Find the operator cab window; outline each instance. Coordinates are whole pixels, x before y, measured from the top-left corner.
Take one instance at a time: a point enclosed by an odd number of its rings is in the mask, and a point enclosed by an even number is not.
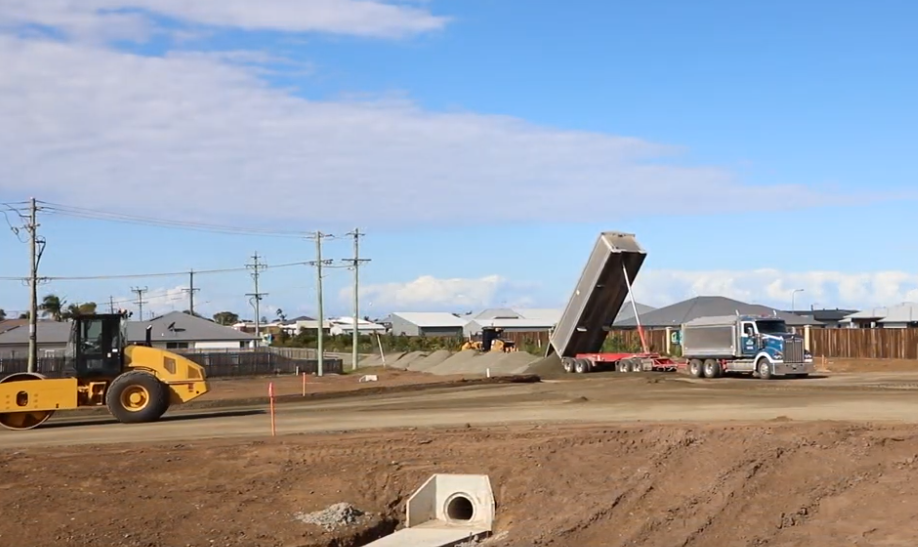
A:
[[[744,323],[743,326],[743,332],[744,336],[753,337],[755,336],[755,328],[753,323]]]

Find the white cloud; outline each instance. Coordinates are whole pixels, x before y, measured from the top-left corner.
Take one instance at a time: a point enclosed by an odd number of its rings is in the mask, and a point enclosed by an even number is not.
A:
[[[467,311],[497,304],[521,306],[531,305],[532,299],[526,295],[527,285],[511,282],[500,275],[490,275],[479,278],[452,278],[442,279],[427,275],[411,281],[367,285],[361,288],[360,293],[362,304],[374,310],[397,311]],[[353,288],[343,288],[338,295],[343,302],[350,302],[353,297]]]
[[[146,39],[155,26],[148,13],[170,18],[184,24],[248,30],[265,30],[287,32],[322,32],[377,37],[397,37],[441,29],[447,24],[447,18],[433,15],[427,10],[375,0],[101,0],[5,0],[0,6],[0,26],[41,25],[54,28],[73,38],[81,40],[127,39]]]
[[[792,304],[791,294],[794,289],[805,289],[796,294],[795,303],[798,309],[808,308],[813,304],[820,308],[861,308],[892,305],[907,301],[918,301],[918,275],[895,271],[851,273],[825,271],[795,272],[764,269],[745,271],[704,271],[648,270],[641,272],[635,282],[634,291],[638,302],[659,307],[697,296],[723,296],[746,302],[777,306],[789,310]],[[498,306],[515,307],[552,306],[561,307],[566,303],[539,298],[540,291],[537,285],[516,282],[497,274],[476,278],[456,278],[442,279],[431,276],[422,276],[412,281],[368,285],[361,288],[361,305],[365,308],[371,305],[373,310],[398,311],[466,311]],[[338,293],[342,302],[351,303],[353,289],[345,288]]]
[[[725,270],[707,271],[652,270],[642,271],[635,281],[634,288],[637,301],[657,306],[665,305],[696,296],[724,296],[751,303],[769,304],[789,309],[794,301],[798,308],[809,308],[812,303],[819,307],[858,307],[894,304],[918,300],[918,275],[895,271],[852,273],[832,271],[789,272],[772,269],[731,271]],[[804,289],[792,298],[792,294],[795,289]]]
[[[505,116],[430,112],[402,99],[311,101],[265,85],[251,69],[215,56],[180,54],[146,57],[92,46],[0,36],[0,192],[17,196],[34,195],[42,200],[129,212],[139,194],[144,196],[142,213],[207,220],[233,220],[243,224],[262,218],[304,229],[350,223],[358,216],[366,225],[501,221],[601,218],[646,214],[647,208],[613,204],[652,204],[655,214],[798,207],[852,201],[835,190],[821,191],[795,185],[747,186],[721,168],[652,164],[677,149],[629,137],[546,128]]]

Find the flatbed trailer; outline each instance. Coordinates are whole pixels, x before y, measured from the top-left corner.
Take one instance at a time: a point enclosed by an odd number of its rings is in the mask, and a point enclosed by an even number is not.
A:
[[[600,234],[572,295],[561,317],[549,338],[546,357],[555,354],[560,357],[561,365],[566,372],[583,373],[607,369],[623,372],[658,371],[675,371],[680,365],[671,359],[649,352],[633,298],[631,302],[636,317],[643,351],[634,353],[621,352],[613,353],[600,352],[607,335],[607,328],[614,321],[632,290],[631,284],[646,259],[646,252],[638,243],[634,234],[608,231]]]

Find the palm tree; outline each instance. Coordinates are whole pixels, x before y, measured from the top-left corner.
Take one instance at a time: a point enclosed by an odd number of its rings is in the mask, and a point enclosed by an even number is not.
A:
[[[66,301],[53,294],[49,294],[44,297],[41,304],[39,305],[39,309],[42,316],[50,317],[55,321],[61,321],[63,318],[64,306]]]
[[[62,319],[67,320],[71,319],[77,315],[88,315],[96,313],[97,304],[93,302],[88,302],[86,303],[77,303],[68,305],[65,311],[61,315]]]

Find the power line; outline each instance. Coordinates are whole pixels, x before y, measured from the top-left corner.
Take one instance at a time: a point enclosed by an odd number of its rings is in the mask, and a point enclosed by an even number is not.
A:
[[[299,238],[303,237],[304,232],[286,231],[240,227],[181,220],[156,218],[97,210],[42,201],[43,209],[49,213],[67,217],[145,225],[165,228],[180,229],[240,235],[279,237]]]
[[[322,242],[324,238],[335,237],[328,234],[324,234],[320,231],[317,231],[308,238],[314,239],[316,244],[316,259],[309,263],[316,268],[317,312],[317,376],[323,376],[324,360],[324,350],[323,346],[324,330],[324,315],[323,292],[322,280],[323,278],[323,266],[333,264],[332,260],[324,260],[322,257]]]
[[[187,275],[189,271],[182,271],[180,272],[167,272],[132,274],[100,275],[90,276],[42,276],[41,281],[76,281],[99,280],[124,279],[140,278],[163,277],[174,277]],[[246,271],[248,267],[237,267],[235,268],[229,268],[205,270],[197,270],[193,273],[197,275],[205,275]],[[272,268],[281,268],[310,265],[310,262],[291,262],[272,266]],[[27,281],[29,277],[0,277],[0,281]]]
[[[138,298],[135,303],[139,306],[139,320],[142,321],[143,319],[143,307],[144,303],[146,303],[143,299],[143,293],[148,291],[148,287],[138,288],[135,287],[130,290],[137,294]]]
[[[260,331],[261,316],[260,315],[260,302],[263,296],[268,294],[259,292],[259,279],[261,270],[267,267],[264,263],[259,263],[259,257],[256,251],[252,257],[253,261],[251,264],[247,264],[246,268],[252,270],[252,275],[254,282],[254,292],[245,294],[248,296],[252,296],[254,301],[255,315],[256,344],[260,344],[261,340]]]
[[[189,288],[181,289],[189,295],[189,310],[192,315],[196,314],[195,313],[194,304],[194,296],[195,292],[199,292],[201,290],[199,288],[195,288],[194,281],[194,270],[192,269],[189,273]]]
[[[364,235],[359,231],[358,227],[352,232],[346,234],[354,237],[353,247],[353,258],[342,260],[346,263],[350,264],[354,271],[353,288],[354,293],[353,310],[352,354],[352,370],[356,370],[358,361],[359,331],[359,269],[361,263],[365,263],[370,261],[370,259],[361,259],[359,256],[359,238]]]

